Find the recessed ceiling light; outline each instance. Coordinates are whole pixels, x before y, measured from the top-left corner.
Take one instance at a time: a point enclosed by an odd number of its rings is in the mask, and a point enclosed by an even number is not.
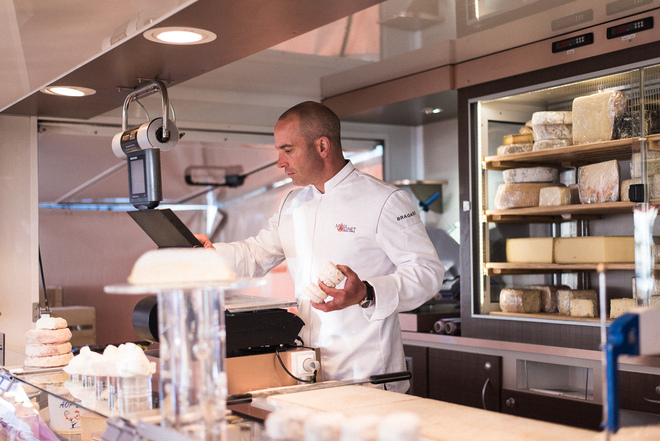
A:
[[[440,108],[424,108],[422,112],[428,115],[433,114],[437,114],[442,112],[442,109]]]
[[[79,97],[91,95],[95,94],[97,92],[93,89],[76,86],[49,86],[40,90],[42,92],[48,94],[62,96],[75,97]]]
[[[210,42],[216,39],[217,36],[212,32],[202,29],[182,27],[163,27],[150,29],[144,32],[143,36],[149,40],[160,43],[178,45],[187,45],[202,44]]]

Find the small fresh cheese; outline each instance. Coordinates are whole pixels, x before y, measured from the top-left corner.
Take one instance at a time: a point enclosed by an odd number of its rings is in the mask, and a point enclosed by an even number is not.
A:
[[[570,306],[569,308],[570,316],[579,317],[598,317],[599,315],[597,308],[597,302],[592,299],[578,298],[570,299]]]
[[[616,117],[627,110],[627,102],[628,98],[626,92],[616,91],[607,91],[588,96],[575,98],[572,105],[573,131],[573,144],[580,144],[590,143],[614,139]]]
[[[548,182],[552,183],[557,181],[558,177],[558,170],[550,167],[524,167],[509,169],[503,171],[503,177],[504,183],[519,183],[538,182],[536,183]]]
[[[554,261],[557,263],[572,264],[603,263],[634,263],[634,236],[585,236],[583,237],[565,237],[555,238],[554,247]]]
[[[570,288],[564,285],[533,285],[526,288],[533,289],[538,289],[541,293],[541,311],[548,313],[558,313],[558,297],[557,292],[561,289],[565,290]]]
[[[553,263],[553,255],[555,238],[549,237],[545,238],[512,238],[506,240],[506,254],[507,262],[514,263]]]
[[[560,185],[561,184],[543,183],[518,183],[514,184],[500,184],[496,193],[494,201],[495,208],[499,210],[512,208],[535,207],[539,206],[539,192],[541,188]]]
[[[610,318],[614,319],[622,315],[628,311],[636,306],[636,302],[635,299],[629,298],[621,298],[617,299],[610,299]]]
[[[522,313],[537,313],[541,311],[541,292],[537,289],[510,289],[506,288],[501,290],[499,299],[500,307],[503,312]]]
[[[552,149],[556,148],[569,146],[573,145],[572,138],[566,139],[543,139],[535,140],[532,149],[534,151],[538,151]]]
[[[517,144],[502,145],[497,148],[497,155],[502,155],[518,153],[532,151],[533,145],[532,143],[515,143]]]
[[[566,315],[570,315],[571,306],[571,299],[588,299],[593,300],[597,305],[598,297],[598,293],[594,290],[583,290],[563,289],[557,290],[558,310],[559,314]]]
[[[584,204],[610,202],[615,202],[619,200],[620,189],[619,182],[619,167],[617,159],[583,166],[578,168],[578,185],[580,202]]]
[[[546,187],[540,189],[539,196],[539,206],[554,206],[571,205],[571,191],[569,187]]]

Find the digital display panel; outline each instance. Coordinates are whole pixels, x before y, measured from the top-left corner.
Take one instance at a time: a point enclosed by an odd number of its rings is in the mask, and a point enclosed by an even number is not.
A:
[[[145,169],[144,165],[146,161],[142,158],[137,159],[130,160],[130,171],[131,177],[130,181],[131,185],[131,195],[135,196],[136,195],[143,194],[146,192]]]

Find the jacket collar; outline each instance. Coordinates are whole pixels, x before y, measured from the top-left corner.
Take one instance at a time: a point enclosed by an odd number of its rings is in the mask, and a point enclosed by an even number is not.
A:
[[[350,160],[346,160],[345,166],[335,175],[327,181],[325,182],[324,187],[325,193],[327,193],[336,187],[354,171],[355,169],[353,165]],[[317,192],[319,190],[314,187]]]

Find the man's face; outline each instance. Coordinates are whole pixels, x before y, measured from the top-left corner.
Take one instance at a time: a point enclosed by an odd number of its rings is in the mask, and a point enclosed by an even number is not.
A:
[[[322,167],[322,159],[315,147],[310,147],[300,133],[299,126],[299,121],[297,117],[291,117],[276,123],[274,131],[275,145],[279,152],[277,166],[284,169],[287,176],[291,178],[294,185],[299,186],[303,186],[314,184],[319,180]]]

